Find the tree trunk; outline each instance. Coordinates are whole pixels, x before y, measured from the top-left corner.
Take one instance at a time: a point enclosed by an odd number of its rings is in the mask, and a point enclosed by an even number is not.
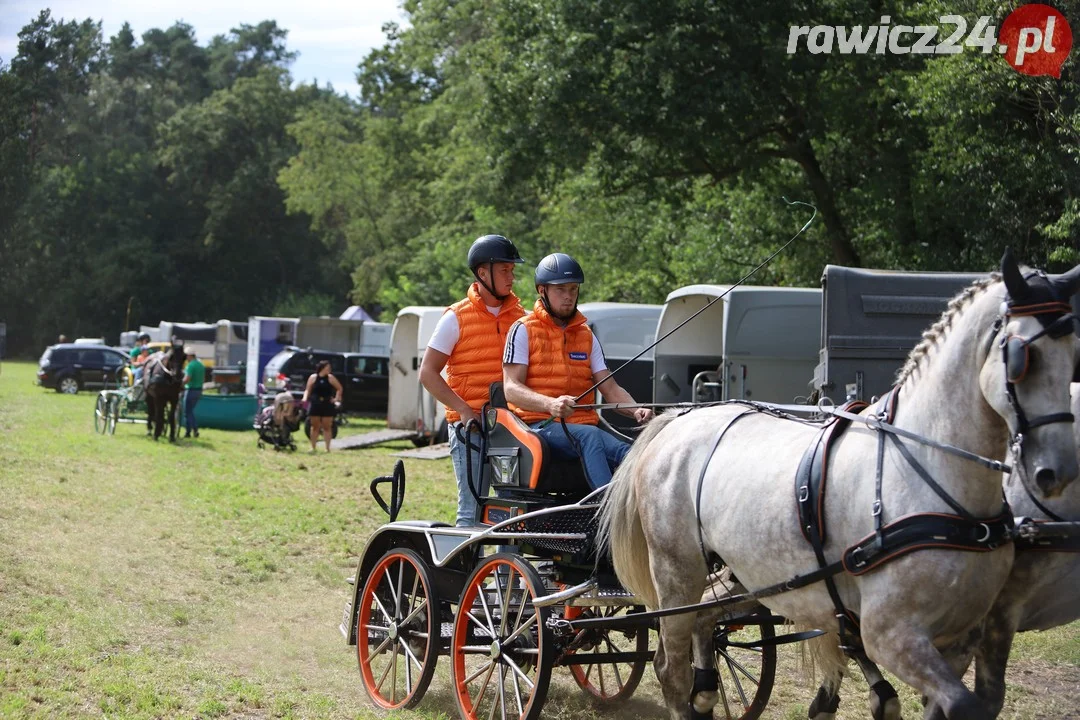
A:
[[[855,267],[862,265],[860,259],[837,208],[833,191],[819,164],[810,141],[804,133],[799,133],[796,137],[788,136],[790,141],[788,148],[790,157],[802,167],[815,198],[817,207],[822,216],[831,247],[833,260],[840,265]]]

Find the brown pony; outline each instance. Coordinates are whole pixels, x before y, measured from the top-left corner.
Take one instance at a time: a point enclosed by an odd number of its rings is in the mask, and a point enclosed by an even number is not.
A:
[[[155,441],[162,435],[167,414],[169,426],[169,441],[176,442],[176,418],[180,395],[183,387],[183,374],[182,370],[184,359],[183,347],[174,340],[170,350],[157,353],[146,360],[143,381],[148,414],[147,425],[147,435],[153,434]]]

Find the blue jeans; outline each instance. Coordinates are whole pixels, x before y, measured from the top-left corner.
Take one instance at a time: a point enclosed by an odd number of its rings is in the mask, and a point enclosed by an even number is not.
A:
[[[195,417],[195,408],[201,397],[202,393],[202,389],[189,389],[185,391],[184,403],[185,423],[187,432],[198,432],[198,426]]]
[[[455,524],[459,526],[470,526],[477,525],[479,521],[477,517],[478,505],[469,486],[470,481],[480,496],[484,497],[487,493],[486,483],[480,488],[477,478],[481,475],[482,459],[477,448],[471,450],[471,461],[472,477],[468,477],[467,456],[468,448],[458,435],[464,429],[459,421],[449,424],[448,430],[450,450],[458,488],[457,514]],[[474,431],[469,440],[478,447],[480,443],[480,434]]]
[[[582,457],[590,486],[594,489],[605,486],[610,482],[613,473],[629,451],[630,445],[618,439],[596,426],[576,423],[566,423],[565,427],[573,438],[573,445],[566,434],[561,423],[553,422],[542,428],[537,424],[531,426],[546,440],[551,451],[560,459],[568,460]]]

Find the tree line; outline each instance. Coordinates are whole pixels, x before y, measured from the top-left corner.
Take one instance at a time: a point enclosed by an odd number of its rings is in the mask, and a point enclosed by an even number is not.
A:
[[[59,334],[115,337],[122,330],[160,321],[335,313],[349,301],[391,315],[405,304],[443,304],[462,296],[470,279],[463,257],[473,238],[491,232],[506,234],[532,262],[554,249],[575,254],[587,269],[584,299],[655,303],[680,284],[735,281],[806,222],[807,208],[785,204],[783,197],[812,203],[819,214],[808,232],[753,279],[755,283],[816,286],[826,263],[909,269],[987,270],[1009,244],[1028,262],[1058,270],[1080,261],[1080,109],[1072,59],[1058,79],[1017,74],[1000,56],[969,48],[956,56],[786,52],[790,25],[870,25],[886,14],[909,25],[936,24],[942,14],[991,15],[999,26],[1007,11],[990,2],[886,3],[873,8],[840,0],[742,3],[719,0],[541,0],[529,3],[492,0],[404,0],[408,26],[386,25],[386,43],[358,60],[359,98],[291,79],[287,31],[271,20],[239,27],[202,45],[184,22],[135,37],[128,25],[106,40],[98,22],[56,20],[45,10],[20,31],[17,55],[0,63],[0,318],[8,324],[8,354],[34,354]],[[518,292],[528,304],[533,298],[530,264],[519,275]],[[1065,17],[1080,18],[1080,1],[1057,5]]]

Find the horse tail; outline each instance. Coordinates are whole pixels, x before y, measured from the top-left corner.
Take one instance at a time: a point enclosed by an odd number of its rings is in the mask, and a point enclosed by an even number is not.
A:
[[[598,536],[598,548],[609,548],[617,576],[624,587],[644,599],[649,608],[657,608],[659,603],[656,590],[653,584],[647,543],[641,521],[638,503],[636,477],[637,465],[649,444],[679,414],[670,412],[655,417],[641,433],[616,471],[609,486],[601,509]]]
[[[822,679],[821,686],[831,695],[838,694],[841,681],[847,670],[849,661],[841,646],[837,635],[831,632],[810,639],[799,644],[799,657],[797,665],[806,682],[812,686],[819,675]],[[793,623],[790,628],[793,633],[813,630],[814,626]]]

